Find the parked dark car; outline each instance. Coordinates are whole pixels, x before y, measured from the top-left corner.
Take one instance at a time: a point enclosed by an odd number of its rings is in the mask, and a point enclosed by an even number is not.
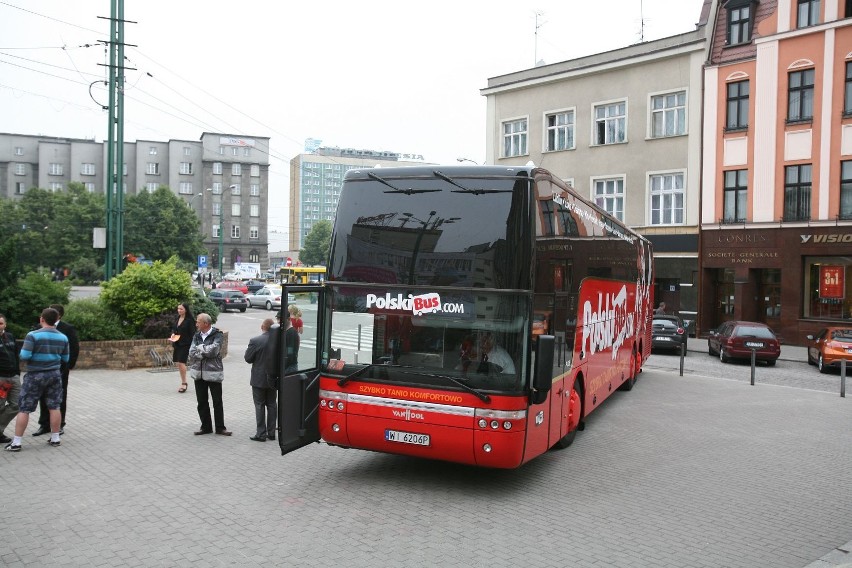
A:
[[[236,290],[220,289],[218,288],[209,292],[208,297],[219,309],[223,313],[229,310],[238,310],[241,312],[245,312],[249,304],[245,296],[241,291]]]
[[[774,333],[767,325],[758,322],[740,321],[730,321],[724,323],[715,330],[710,332],[708,339],[708,351],[710,355],[718,355],[721,361],[725,363],[732,359],[750,359],[754,349],[756,361],[762,361],[771,366],[775,364],[780,354],[780,344]]]
[[[839,368],[841,360],[846,360],[848,368],[852,369],[852,329],[839,327],[822,328],[816,335],[807,335],[808,343],[807,359],[809,364],[815,364],[821,373],[826,373],[829,368]]]
[[[247,294],[253,294],[265,286],[267,286],[265,282],[258,280],[252,279],[244,281],[244,283],[247,289]]]
[[[680,354],[682,348],[686,346],[687,342],[687,333],[683,321],[679,316],[673,315],[654,315],[652,322],[652,349],[659,350],[670,350]]]

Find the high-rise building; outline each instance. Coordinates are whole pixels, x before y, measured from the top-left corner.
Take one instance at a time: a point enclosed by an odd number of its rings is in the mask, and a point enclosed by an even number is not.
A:
[[[127,196],[155,190],[160,186],[167,186],[199,214],[208,260],[208,269],[219,269],[219,228],[223,229],[224,270],[230,270],[236,262],[256,262],[268,267],[268,198],[269,138],[204,132],[199,141],[182,140],[125,142],[122,170],[122,189]],[[80,182],[91,192],[105,193],[107,145],[93,140],[0,133],[0,197],[19,198],[30,188],[37,187],[61,192],[69,182]]]
[[[333,221],[345,173],[350,169],[371,168],[380,165],[402,166],[407,165],[420,165],[424,163],[421,155],[379,151],[322,147],[316,147],[315,152],[299,154],[290,160],[290,207],[289,232],[290,250],[297,251],[303,247],[305,238],[317,222],[322,220]]]

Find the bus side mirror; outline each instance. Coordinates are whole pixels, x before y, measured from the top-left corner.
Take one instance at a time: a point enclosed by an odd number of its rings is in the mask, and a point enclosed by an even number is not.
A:
[[[555,337],[552,335],[539,335],[537,341],[537,349],[532,387],[531,400],[532,404],[539,404],[545,401],[552,385],[553,375],[553,366],[555,346]]]

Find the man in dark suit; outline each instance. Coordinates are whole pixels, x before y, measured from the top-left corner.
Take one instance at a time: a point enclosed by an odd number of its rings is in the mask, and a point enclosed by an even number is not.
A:
[[[61,413],[61,423],[60,434],[64,434],[69,373],[75,367],[79,354],[80,346],[76,328],[72,325],[62,320],[64,313],[64,307],[59,304],[52,304],[49,307],[57,311],[60,317],[56,324],[56,329],[65,335],[68,339],[70,351],[70,357],[68,363],[61,363],[62,400],[60,409]],[[39,400],[39,427],[37,431],[33,433],[33,436],[37,436],[51,433],[49,412],[46,399],[44,397]]]
[[[252,364],[250,380],[256,416],[256,434],[249,438],[254,441],[264,442],[268,439],[274,441],[277,421],[277,392],[274,382],[270,381],[267,375],[267,358],[275,355],[267,351],[271,328],[274,322],[269,318],[263,321],[261,325],[261,334],[250,339],[244,358],[246,362]]]

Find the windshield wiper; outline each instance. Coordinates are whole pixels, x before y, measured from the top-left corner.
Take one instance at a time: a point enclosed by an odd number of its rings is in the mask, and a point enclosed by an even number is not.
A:
[[[405,189],[401,189],[380,177],[370,172],[367,172],[367,176],[393,189],[390,191],[384,191],[384,193],[400,193],[408,195],[433,192],[440,192],[440,189],[415,189],[411,188]]]
[[[401,373],[422,376],[438,378],[442,378],[447,380],[462,388],[466,391],[476,396],[485,403],[490,403],[490,397],[459,380],[449,375],[418,372],[413,372],[401,371]]]
[[[434,170],[433,174],[437,177],[461,189],[458,190],[451,190],[452,193],[467,193],[475,195],[478,195],[494,193],[511,193],[514,191],[510,189],[472,189],[464,187],[440,171]]]
[[[369,364],[338,380],[338,386],[343,386],[350,380],[359,376],[360,376],[370,369],[376,367],[388,368],[389,367],[398,369],[401,368],[411,368],[408,366],[387,364],[383,363],[372,363],[374,364]]]

